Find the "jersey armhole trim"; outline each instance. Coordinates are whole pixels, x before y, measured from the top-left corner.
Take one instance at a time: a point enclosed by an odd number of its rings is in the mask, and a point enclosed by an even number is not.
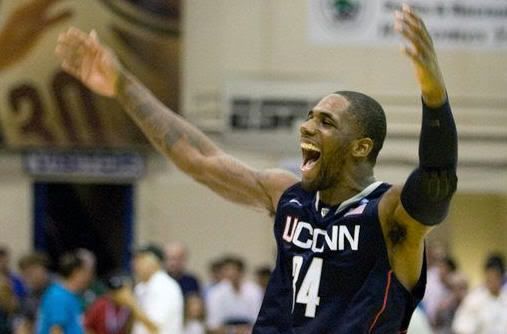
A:
[[[391,279],[393,271],[391,270],[390,270],[387,275],[387,282],[385,290],[383,304],[381,308],[377,313],[369,329],[368,334],[371,334],[381,315],[382,315],[386,308],[390,290],[391,283]]]

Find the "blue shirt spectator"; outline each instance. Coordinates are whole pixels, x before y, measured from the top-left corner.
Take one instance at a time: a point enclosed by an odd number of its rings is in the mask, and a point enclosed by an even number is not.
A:
[[[48,334],[54,332],[65,334],[85,334],[84,325],[82,320],[83,310],[79,293],[85,290],[89,285],[94,275],[95,260],[88,255],[88,251],[82,250],[78,250],[71,253],[64,254],[59,260],[59,273],[62,279],[61,283],[52,284],[44,294],[39,309],[39,313],[36,326],[36,334]]]
[[[8,275],[10,280],[13,291],[17,297],[21,300],[27,296],[27,290],[21,278],[13,273],[9,273]]]
[[[65,334],[84,334],[82,322],[82,310],[79,295],[67,289],[59,283],[56,283],[51,285],[44,295],[41,304],[39,311],[39,317],[37,322],[36,331],[37,334],[45,334],[50,333],[53,326],[57,326],[61,328]]]

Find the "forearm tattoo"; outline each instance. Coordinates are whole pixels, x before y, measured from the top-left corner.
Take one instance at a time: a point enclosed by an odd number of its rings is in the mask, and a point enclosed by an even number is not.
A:
[[[205,155],[213,154],[218,149],[203,133],[164,105],[145,87],[132,76],[124,72],[119,76],[117,99],[127,112],[142,130],[151,142],[161,151],[168,154],[172,153],[172,148],[179,140],[184,139],[193,147]]]

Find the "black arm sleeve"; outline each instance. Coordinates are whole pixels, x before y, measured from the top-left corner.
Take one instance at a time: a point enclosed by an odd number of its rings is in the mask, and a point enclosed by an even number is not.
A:
[[[447,216],[448,209],[452,196],[456,190],[457,184],[456,168],[457,164],[457,133],[454,120],[448,100],[439,108],[430,108],[423,103],[423,112],[419,148],[419,166],[411,173],[402,190],[401,197],[401,203],[410,216],[425,225],[437,225]]]

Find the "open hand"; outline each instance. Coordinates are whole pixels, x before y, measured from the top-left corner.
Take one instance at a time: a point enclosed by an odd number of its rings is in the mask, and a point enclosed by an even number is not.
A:
[[[116,95],[117,91],[116,85],[120,74],[121,66],[114,53],[99,42],[95,30],[87,34],[76,28],[72,27],[67,31],[59,35],[57,46],[55,52],[62,62],[62,68],[67,72],[83,82],[88,88],[97,93],[106,96],[112,97]]]
[[[403,53],[407,55],[412,61],[423,99],[426,104],[431,107],[437,107],[443,104],[446,99],[446,93],[445,84],[438,63],[432,40],[426,28],[424,23],[418,15],[417,16],[408,5],[404,4],[401,11],[395,11],[395,30],[399,32],[404,38],[407,44],[402,47]]]

